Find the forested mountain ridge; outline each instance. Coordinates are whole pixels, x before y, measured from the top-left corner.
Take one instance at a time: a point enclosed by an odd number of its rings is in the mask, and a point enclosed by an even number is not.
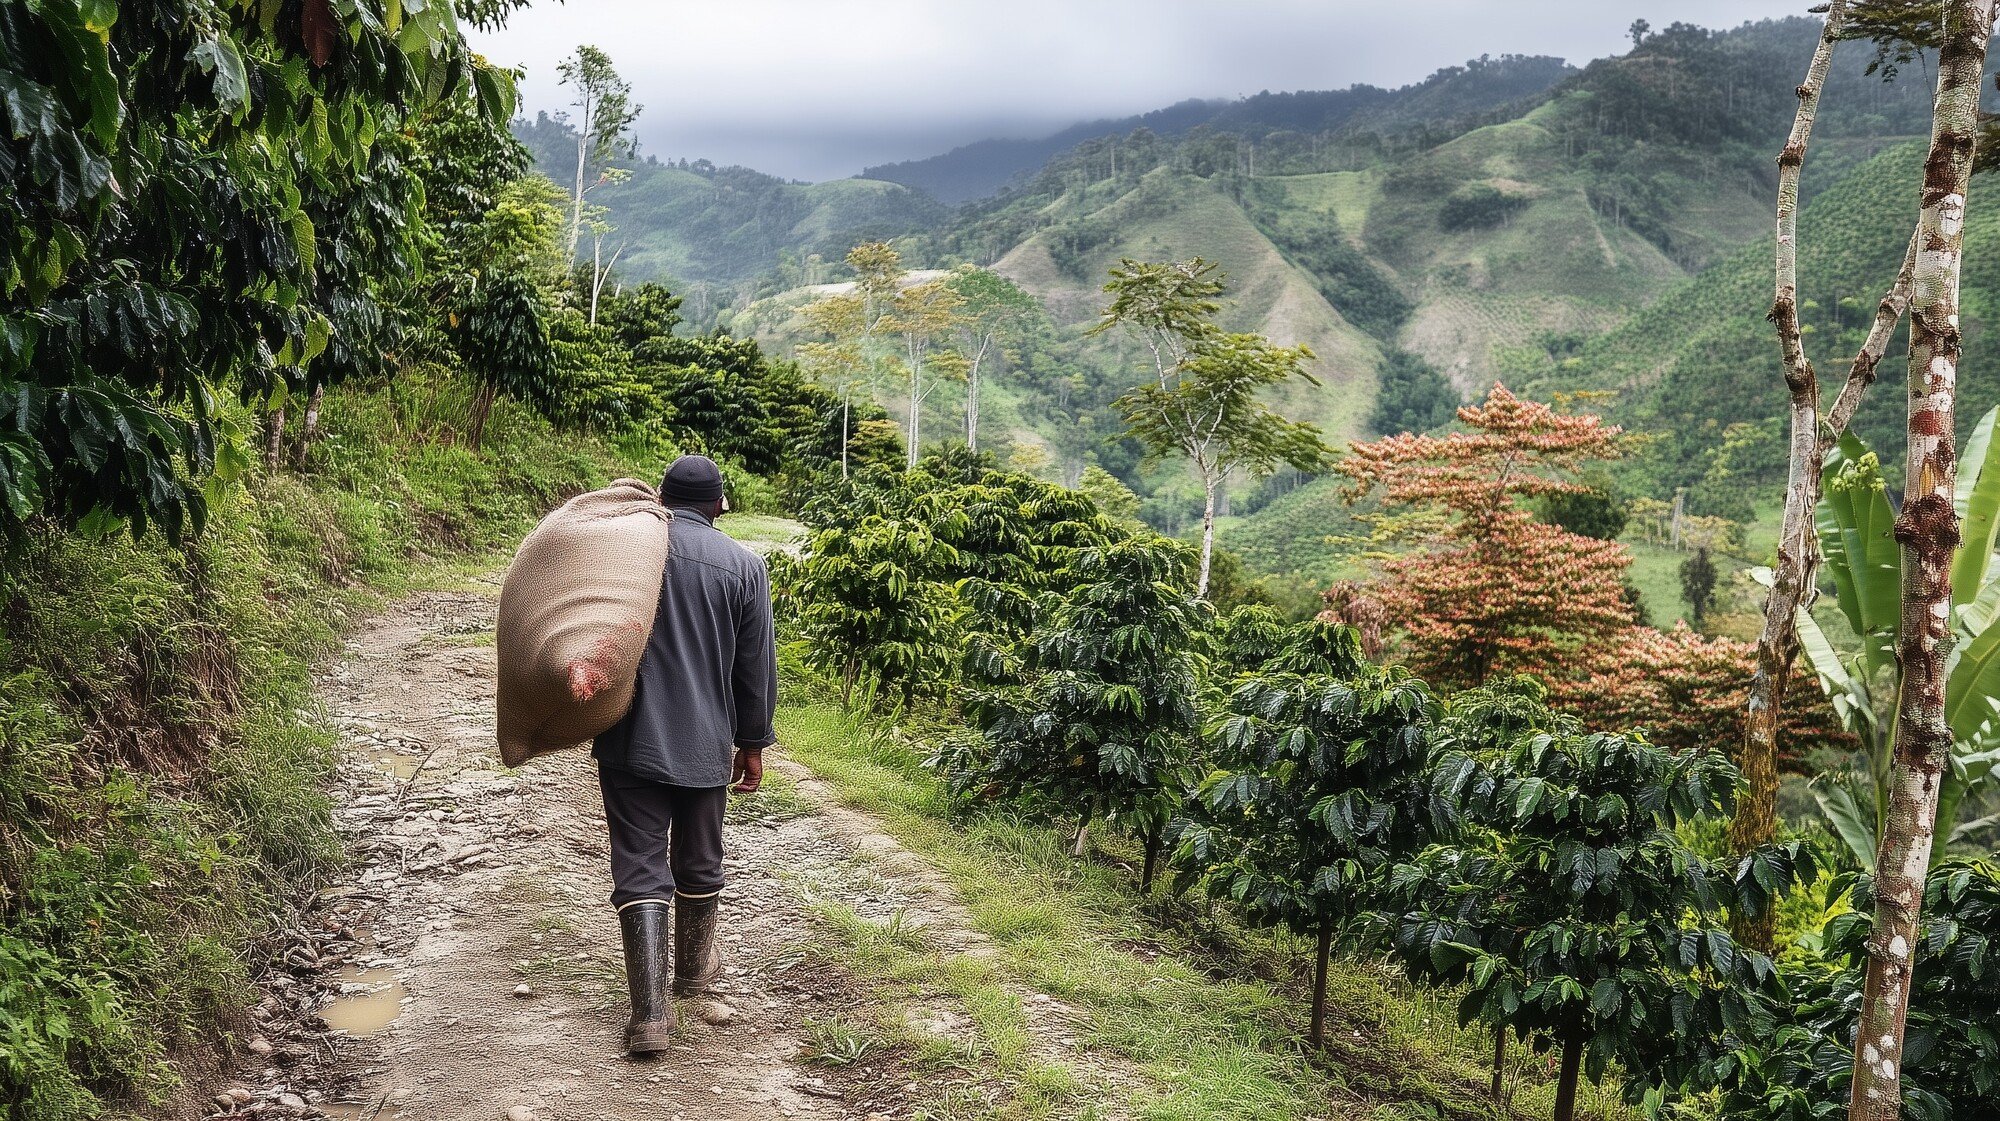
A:
[[[1782,374],[1762,306],[1769,300],[1771,262],[1768,246],[1752,243],[1718,261],[1621,325],[1563,357],[1541,354],[1523,384],[1536,393],[1580,388],[1613,390],[1612,413],[1657,436],[1641,466],[1660,488],[1689,487],[1694,510],[1741,515],[1739,478],[1774,476],[1784,463]],[[1814,198],[1800,213],[1801,310],[1808,353],[1824,369],[1842,377],[1904,255],[1923,155],[1921,142],[1891,147]],[[1974,207],[1968,217],[1961,305],[1967,369],[1990,369],[2000,358],[1994,294],[2000,291],[2000,217]],[[1905,403],[1894,389],[1866,397],[1853,426],[1890,463],[1900,461]],[[1897,332],[1884,371],[1902,354],[1903,334]],[[1969,426],[1986,407],[1961,409],[1962,426]],[[1818,172],[1810,160],[1804,174]]]
[[[937,156],[865,168],[860,177],[904,183],[948,203],[959,204],[994,195],[1039,169],[1057,155],[1087,141],[1145,129],[1159,136],[1178,137],[1203,126],[1253,138],[1280,131],[1322,133],[1351,128],[1393,132],[1444,126],[1544,92],[1573,71],[1563,60],[1545,56],[1504,56],[1498,60],[1483,58],[1440,70],[1423,81],[1392,90],[1360,83],[1340,90],[1275,93],[1268,91],[1233,101],[1192,99],[1158,110],[1122,119],[1105,119],[1077,124],[1040,139],[984,139]]]

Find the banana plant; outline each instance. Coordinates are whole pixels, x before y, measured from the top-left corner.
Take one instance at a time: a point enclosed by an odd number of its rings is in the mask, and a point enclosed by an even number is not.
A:
[[[1894,514],[1876,454],[1850,432],[1829,453],[1823,467],[1823,497],[1815,514],[1827,573],[1834,583],[1838,608],[1856,637],[1856,647],[1839,649],[1805,610],[1798,614],[1799,643],[1845,727],[1862,740],[1865,765],[1829,772],[1815,780],[1815,796],[1828,822],[1865,869],[1871,869],[1887,804],[1900,677],[1895,651],[1901,611],[1901,550],[1893,535]],[[1954,497],[1963,537],[1951,571],[1955,640],[1947,672],[1946,718],[1955,739],[1940,795],[1932,862],[1944,859],[1948,845],[2000,820],[2000,815],[1969,822],[1957,820],[1968,796],[2000,781],[2000,624],[2000,569],[1993,564],[1996,534],[2000,529],[2000,443],[1993,438],[2000,407],[1983,416],[1966,444]],[[1758,579],[1768,582],[1768,570],[1758,570]]]

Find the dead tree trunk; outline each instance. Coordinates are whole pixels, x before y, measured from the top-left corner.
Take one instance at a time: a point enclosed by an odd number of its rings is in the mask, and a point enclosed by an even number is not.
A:
[[[1824,81],[1845,15],[1846,0],[1832,0],[1805,80],[1797,89],[1799,102],[1790,133],[1778,159],[1779,181],[1776,211],[1775,296],[1768,316],[1776,328],[1790,400],[1790,464],[1779,549],[1747,705],[1739,763],[1747,786],[1731,829],[1735,850],[1746,851],[1771,840],[1776,834],[1775,804],[1778,782],[1776,732],[1779,707],[1797,647],[1795,613],[1810,598],[1818,555],[1814,516],[1820,473],[1817,377],[1805,353],[1797,305],[1797,215],[1800,174]],[[1775,930],[1771,907],[1760,913],[1734,916],[1736,938],[1767,953],[1773,949]]]
[[[1940,781],[1953,739],[1944,715],[1946,661],[1950,646],[1950,566],[1960,536],[1953,501],[1956,467],[1953,428],[1960,341],[1958,306],[1966,199],[1976,143],[1981,77],[1993,22],[1994,0],[1949,0],[1945,5],[1932,138],[1924,172],[1911,309],[1905,502],[1894,526],[1904,565],[1898,651],[1901,674],[1889,800],[1876,860],[1874,925],[1858,1022],[1849,1110],[1850,1121],[1896,1121],[1900,1113],[1903,1044],[1924,882],[1929,866]]]

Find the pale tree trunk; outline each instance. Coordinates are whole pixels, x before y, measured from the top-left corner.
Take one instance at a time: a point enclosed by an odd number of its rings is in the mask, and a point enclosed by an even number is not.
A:
[[[1821,91],[1845,12],[1846,0],[1831,0],[1805,82],[1798,87],[1799,102],[1790,134],[1778,159],[1780,171],[1777,203],[1775,299],[1768,315],[1776,327],[1790,402],[1790,465],[1779,548],[1748,700],[1739,762],[1746,785],[1730,832],[1734,849],[1743,853],[1771,841],[1776,835],[1777,722],[1784,689],[1797,648],[1796,611],[1810,602],[1819,557],[1814,516],[1821,476],[1817,377],[1804,351],[1798,314],[1796,221],[1800,174]],[[1768,954],[1775,946],[1775,913],[1769,906],[1760,914],[1739,913],[1732,918],[1736,938]]]
[[[601,237],[593,237],[592,281],[587,321],[590,326],[596,326],[599,297],[605,271],[602,267]]]
[[[615,250],[609,263],[601,262],[601,237],[594,237],[593,254],[593,279],[591,291],[588,321],[591,326],[595,326],[597,322],[600,294],[603,287],[627,244],[622,241]]]
[[[579,135],[577,158],[572,199],[572,205],[567,242],[567,259],[574,264],[580,234],[582,206],[585,191],[584,184],[588,146],[588,131],[582,131]],[[586,106],[583,125],[588,126],[588,110]]]
[[[910,378],[908,439],[907,458],[907,465],[911,470],[916,467],[919,457],[920,419],[921,406],[920,387],[920,375],[916,366],[912,365]]]
[[[966,429],[968,450],[976,451],[980,401],[980,372],[984,357],[991,345],[991,337],[983,340],[975,352],[968,368],[967,379]]]
[[[1198,581],[1196,590],[1198,598],[1207,599],[1211,572],[1218,487],[1220,480],[1211,472],[1204,472],[1203,482],[1205,495]]]
[[[843,393],[841,421],[841,467],[843,482],[849,479],[849,437],[850,415],[851,385]]]
[[[318,437],[324,397],[326,388],[323,383],[315,386],[309,397],[307,406],[302,422],[298,453],[301,458],[310,453],[312,446]]]
[[[1929,866],[1941,776],[1953,739],[1944,717],[1946,663],[1950,645],[1950,565],[1960,536],[1953,501],[1956,467],[1953,437],[1956,375],[1960,349],[1958,306],[1966,198],[1976,142],[1981,81],[1995,0],[1951,0],[1945,5],[1932,138],[1924,174],[1919,225],[1920,243],[1912,287],[1905,499],[1894,529],[1902,548],[1903,583],[1898,648],[1901,677],[1888,809],[1876,858],[1874,923],[1856,1037],[1849,1121],[1896,1121],[1900,1113],[1903,1046],[1924,882]]]
[[[282,405],[265,414],[264,420],[265,430],[264,465],[267,473],[275,473],[281,464],[284,431],[287,419],[287,409]]]
[[[969,451],[977,452],[977,436],[979,417],[979,372],[976,362],[970,370],[968,375],[967,426],[967,443]]]

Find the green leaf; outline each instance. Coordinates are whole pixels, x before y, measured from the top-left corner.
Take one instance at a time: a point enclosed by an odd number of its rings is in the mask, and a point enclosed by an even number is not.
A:
[[[1429,950],[1429,954],[1433,968],[1442,974],[1448,974],[1482,957],[1482,953],[1477,948],[1457,942],[1442,941],[1432,945]]]
[[[1514,802],[1514,815],[1517,820],[1524,820],[1533,813],[1545,789],[1545,781],[1538,777],[1530,777],[1521,782],[1515,793]]]
[[[1823,814],[1855,859],[1857,866],[1865,870],[1872,870],[1877,849],[1876,820],[1872,790],[1864,797],[1857,797],[1856,787],[1868,782],[1864,777],[1848,773],[1831,773],[1823,776],[1814,785],[1813,792]]]
[[[1821,475],[1826,492],[1815,514],[1827,569],[1836,586],[1838,603],[1856,634],[1862,637],[1864,662],[1869,673],[1894,664],[1894,644],[1900,617],[1901,577],[1901,550],[1893,535],[1894,512],[1890,506],[1876,457],[1858,437],[1848,432],[1828,456]]]
[[[300,359],[301,364],[308,362],[322,353],[325,349],[332,333],[332,323],[322,314],[315,312],[308,315],[305,321],[306,335],[304,352]]]
[[[1879,736],[1882,717],[1875,711],[1872,694],[1863,683],[1850,674],[1848,667],[1809,613],[1802,609],[1797,612],[1795,621],[1800,648],[1845,727],[1873,743]]]
[[[1957,744],[1975,744],[1994,737],[1996,716],[2000,716],[2000,627],[1987,626],[1955,652],[1947,680],[1945,717]]]
[[[1955,510],[1961,522],[1962,542],[1952,564],[1953,601],[1959,604],[1970,603],[1984,587],[2000,526],[2000,470],[1987,470],[2000,460],[2000,442],[1992,439],[2000,406],[1982,415],[1961,453],[1954,497]]]
[[[218,105],[230,112],[233,118],[240,121],[248,107],[248,79],[243,59],[233,39],[226,36],[219,36],[199,43],[190,51],[188,59],[213,78],[213,91]]]
[[[107,42],[118,15],[118,0],[79,0],[77,6],[85,27],[94,32]]]

